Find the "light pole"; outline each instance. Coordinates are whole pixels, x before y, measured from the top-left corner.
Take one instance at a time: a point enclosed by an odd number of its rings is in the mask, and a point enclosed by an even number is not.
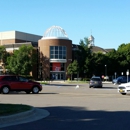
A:
[[[105,78],[107,82],[107,65],[105,65]]]
[[[107,65],[105,65],[105,76],[107,76]]]

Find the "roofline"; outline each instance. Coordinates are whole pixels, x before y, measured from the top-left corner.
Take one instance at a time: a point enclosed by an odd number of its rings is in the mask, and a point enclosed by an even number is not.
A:
[[[49,39],[62,39],[71,40],[69,38],[65,37],[43,37],[40,39],[44,40]]]

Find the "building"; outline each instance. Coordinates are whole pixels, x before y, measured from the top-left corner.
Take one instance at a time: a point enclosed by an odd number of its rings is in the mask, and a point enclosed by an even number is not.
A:
[[[67,74],[67,68],[69,64],[74,60],[72,59],[76,59],[75,54],[75,53],[78,49],[78,46],[80,45],[72,44],[72,40],[68,38],[68,36],[64,29],[58,26],[52,26],[46,30],[43,36],[26,33],[17,31],[14,31],[0,32],[0,45],[6,46],[5,47],[7,52],[13,53],[14,50],[19,49],[20,46],[25,45],[32,45],[36,50],[38,54],[37,60],[37,64],[33,67],[32,74],[32,76],[36,79],[40,79],[44,80],[48,79],[59,80],[63,80],[67,79],[68,75]],[[107,49],[104,49],[100,47],[95,46],[95,38],[91,35],[88,39],[90,43],[89,46],[90,47],[92,52],[101,52],[105,54],[111,50]],[[3,64],[0,64],[0,72],[2,72],[2,70]]]
[[[66,71],[69,64],[71,63],[72,59],[72,40],[69,39],[65,30],[58,26],[53,26],[51,27],[45,31],[44,36],[38,41],[38,45],[40,52],[40,67],[38,67],[42,70],[39,70],[42,78],[45,79],[49,78],[57,80],[65,80],[67,78],[67,74]]]
[[[72,40],[69,39],[66,32],[61,27],[57,26],[53,26],[46,30],[43,37],[38,35],[31,34],[17,31],[14,31],[0,32],[0,45],[2,45],[6,47],[6,51],[11,53],[15,50],[17,49],[24,44],[25,45],[31,45],[36,48],[37,48],[39,56],[38,57],[38,63],[35,67],[33,71],[33,77],[37,78],[42,79],[52,78],[56,80],[63,80],[67,78],[67,72],[66,74],[67,67],[72,60]]]
[[[5,46],[7,52],[12,53],[14,52],[12,51],[19,49],[20,46],[25,45],[32,45],[36,50],[37,52],[38,45],[38,41],[42,36],[32,34],[16,31],[7,31],[5,32],[0,32],[0,45]],[[33,69],[32,74],[34,78],[37,78],[38,77],[37,66],[39,65],[35,65],[35,69]],[[1,61],[0,66],[0,73],[4,72],[4,65]]]

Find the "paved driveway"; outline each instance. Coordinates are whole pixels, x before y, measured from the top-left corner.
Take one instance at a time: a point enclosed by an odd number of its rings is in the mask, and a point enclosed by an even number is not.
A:
[[[129,121],[130,115],[130,105],[129,101],[130,99],[130,95],[126,95],[124,96],[118,93],[117,92],[117,86],[110,84],[104,84],[104,88],[97,88],[93,89],[93,88],[89,89],[88,84],[80,85],[76,90],[76,84],[56,84],[51,83],[50,85],[44,85],[43,87],[43,91],[39,94],[12,93],[7,95],[0,95],[0,102],[3,103],[16,103],[32,105],[32,106],[47,110],[50,112],[50,116],[44,119],[37,121],[13,126],[2,128],[2,130],[15,130],[13,129],[20,130],[87,130],[85,129],[92,130],[116,130],[114,129],[123,130],[129,130],[130,128],[130,119]]]

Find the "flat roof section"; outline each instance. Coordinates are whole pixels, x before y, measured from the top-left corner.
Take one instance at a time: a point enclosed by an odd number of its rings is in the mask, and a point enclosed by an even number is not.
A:
[[[31,41],[36,42],[43,37],[39,35],[37,35],[31,34],[17,31],[8,31],[6,32],[0,32],[0,39],[2,40],[15,39],[19,39],[27,41]]]

